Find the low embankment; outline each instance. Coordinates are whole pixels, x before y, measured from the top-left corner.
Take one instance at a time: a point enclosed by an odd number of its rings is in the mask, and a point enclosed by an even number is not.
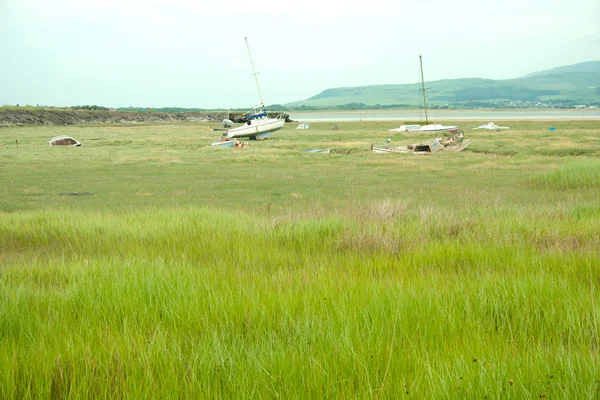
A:
[[[97,124],[130,123],[144,123],[177,122],[189,121],[194,122],[217,122],[227,117],[227,113],[211,112],[149,112],[106,110],[81,110],[37,108],[24,108],[0,108],[0,127],[5,127],[25,125],[74,125]],[[276,116],[280,113],[270,113],[270,116]],[[289,115],[283,115],[289,122]],[[231,114],[231,118],[236,117]]]

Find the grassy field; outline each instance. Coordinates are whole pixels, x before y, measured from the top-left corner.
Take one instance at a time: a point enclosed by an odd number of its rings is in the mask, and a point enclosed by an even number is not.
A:
[[[427,156],[370,153],[370,143],[408,144],[430,138],[421,134],[386,132],[399,122],[340,122],[340,131],[331,131],[328,124],[312,123],[310,131],[295,131],[291,125],[244,150],[209,148],[219,135],[208,124],[19,127],[0,129],[0,398],[449,398],[598,398],[600,394],[600,121],[506,122],[513,129],[499,133],[464,130],[474,141],[468,151]],[[83,142],[82,148],[49,148],[45,143],[51,136],[69,134]],[[308,154],[304,149],[332,147],[332,154]],[[71,192],[93,192],[86,196],[59,195]]]

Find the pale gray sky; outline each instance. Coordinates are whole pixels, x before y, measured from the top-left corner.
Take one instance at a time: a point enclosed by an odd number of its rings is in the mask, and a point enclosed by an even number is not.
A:
[[[426,80],[473,77],[500,79],[518,77],[534,71],[580,62],[600,59],[600,0],[514,0],[492,1],[470,0],[371,0],[367,1],[283,0],[244,1],[238,0],[199,1],[183,0],[0,0],[0,104],[33,104],[63,106],[89,104],[112,106],[171,106],[208,108],[249,107],[259,103],[244,40],[248,38],[266,105],[306,99],[328,88],[377,84],[415,83],[419,80],[418,55],[423,54]]]

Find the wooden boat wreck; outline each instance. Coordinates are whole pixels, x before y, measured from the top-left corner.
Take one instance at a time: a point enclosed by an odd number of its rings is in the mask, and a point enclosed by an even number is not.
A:
[[[460,152],[467,148],[471,144],[471,140],[464,140],[464,135],[462,131],[461,131],[447,138],[436,138],[432,140],[420,143],[404,146],[391,147],[387,146],[382,147],[371,144],[371,151],[378,154],[395,153],[411,153],[421,155],[426,155],[443,151],[453,151]]]

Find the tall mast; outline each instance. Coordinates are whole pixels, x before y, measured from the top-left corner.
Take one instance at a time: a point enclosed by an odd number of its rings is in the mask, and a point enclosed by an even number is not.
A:
[[[249,45],[246,37],[243,39],[245,39],[246,45],[250,60],[257,87],[261,103],[261,106],[265,105],[264,104],[257,76],[258,74],[255,70],[254,64],[250,51]]]
[[[423,98],[424,106],[424,111],[425,113],[426,125],[430,124],[428,122],[427,110],[426,97],[425,91],[424,80],[422,61],[422,57],[421,55],[419,56],[420,60],[420,64],[422,83]]]

